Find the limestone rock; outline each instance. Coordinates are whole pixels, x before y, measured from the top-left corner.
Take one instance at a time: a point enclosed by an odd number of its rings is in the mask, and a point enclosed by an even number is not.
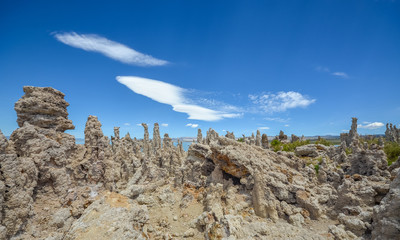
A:
[[[261,146],[261,141],[262,141],[260,132],[261,131],[257,130],[256,137],[256,144],[254,145],[259,146]]]
[[[153,149],[156,153],[161,147],[161,140],[159,128],[159,124],[157,123],[154,124],[153,135]]]
[[[137,205],[126,197],[116,193],[106,193],[105,195],[90,205],[79,219],[73,223],[70,229],[63,238],[67,240],[78,239],[129,239],[146,239],[143,233],[143,226],[149,220],[148,211],[146,206]]]
[[[231,139],[235,139],[235,136],[233,132],[231,132],[227,131],[227,134],[224,136]]]
[[[387,141],[395,142],[400,143],[400,129],[399,129],[394,125],[391,123],[387,123],[386,126],[385,137]]]
[[[391,184],[389,192],[383,199],[379,205],[374,207],[373,216],[373,224],[372,239],[397,239],[400,235],[400,186],[400,173],[399,171],[396,177]]]
[[[0,154],[4,152],[8,145],[8,141],[7,139],[0,130]]]
[[[296,155],[299,156],[316,157],[318,156],[317,147],[316,148],[315,144],[309,144],[307,145],[296,147],[295,152]]]
[[[197,139],[197,143],[203,143],[203,138],[202,133],[200,127],[198,130]]]
[[[72,121],[68,119],[68,113],[66,108],[70,105],[64,100],[64,93],[49,87],[38,87],[26,86],[23,88],[25,95],[15,103],[15,110],[17,113],[17,122],[20,127],[22,127],[26,121],[33,125],[41,128],[52,129],[63,132],[66,130],[75,128],[72,123]]]
[[[262,137],[261,144],[262,148],[267,149],[269,148],[268,136],[265,134],[263,134]]]
[[[300,138],[297,136],[293,134],[291,136],[291,143],[293,143],[297,141],[300,141]]]

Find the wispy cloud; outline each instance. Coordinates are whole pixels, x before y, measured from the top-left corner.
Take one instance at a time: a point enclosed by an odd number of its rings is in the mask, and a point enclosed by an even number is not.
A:
[[[289,109],[301,107],[304,108],[311,104],[317,100],[309,98],[309,97],[293,91],[287,92],[279,92],[275,94],[250,95],[249,94],[249,99],[260,108],[264,111],[268,113],[279,112],[283,112]]]
[[[316,67],[315,70],[319,72],[323,72],[328,73],[334,76],[342,78],[349,78],[349,75],[348,74],[344,72],[340,72],[338,71],[332,72],[329,68],[325,67],[324,67],[318,66],[320,67]]]
[[[333,72],[332,75],[337,76],[343,78],[348,78],[349,76],[344,72]]]
[[[130,123],[124,123],[125,126],[130,126]]]
[[[189,123],[185,125],[188,127],[195,128],[196,128],[200,125],[196,124]]]
[[[284,119],[285,118],[273,117],[267,117],[265,118],[264,119],[264,120],[269,121],[283,122],[287,122],[291,119],[290,118]]]
[[[262,130],[267,130],[271,128],[267,127],[260,127],[257,129]]]
[[[136,126],[142,127],[142,124],[141,123],[137,123]]]
[[[168,127],[169,124],[167,123],[162,123],[161,126],[164,127]]]
[[[54,36],[57,40],[69,46],[82,49],[86,51],[97,52],[115,60],[128,64],[143,66],[159,66],[164,65],[168,63],[167,61],[158,59],[151,56],[139,52],[120,43],[112,41],[106,38],[93,34],[78,34],[74,32],[69,32],[65,33],[55,33]]]
[[[283,125],[286,127],[290,127],[290,125],[288,124]]]
[[[383,127],[385,125],[381,122],[363,122],[363,124],[359,124],[358,127],[358,128],[367,129],[371,129],[369,130],[376,129]]]
[[[243,114],[232,112],[215,110],[194,104],[190,98],[184,95],[189,93],[189,91],[174,85],[160,81],[133,76],[118,76],[116,80],[138,94],[140,94],[160,103],[171,105],[174,111],[185,113],[189,115],[188,119],[202,120],[207,121],[215,121],[227,118],[236,118],[241,116]]]

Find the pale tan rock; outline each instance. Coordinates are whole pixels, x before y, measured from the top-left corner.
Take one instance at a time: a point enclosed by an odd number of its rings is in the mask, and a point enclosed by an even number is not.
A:
[[[268,149],[269,147],[268,136],[265,134],[262,135],[261,145],[264,149]]]
[[[74,222],[69,230],[63,238],[67,240],[78,239],[129,239],[146,239],[143,235],[143,227],[149,219],[147,207],[138,205],[128,198],[122,195],[115,193],[107,193],[89,206],[78,220]]]
[[[373,214],[373,222],[372,239],[395,239],[400,236],[400,181],[400,173],[399,171],[396,177],[391,184],[389,192],[383,199],[380,204],[374,207]]]
[[[64,100],[64,93],[49,87],[39,87],[25,86],[23,89],[25,94],[15,105],[15,109],[18,118],[17,121],[19,126],[22,127],[26,121],[33,125],[41,128],[52,129],[63,132],[66,130],[75,128],[73,125],[71,120],[68,120],[68,113],[66,108],[70,105]]]
[[[255,145],[258,146],[262,146],[261,142],[262,143],[261,135],[259,130],[257,130],[256,136],[256,140]]]
[[[203,143],[203,138],[202,133],[200,127],[198,130],[197,139],[197,143],[201,143],[199,144]]]

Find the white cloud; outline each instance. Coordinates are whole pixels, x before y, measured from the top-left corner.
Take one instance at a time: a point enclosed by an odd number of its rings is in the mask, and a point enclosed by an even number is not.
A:
[[[140,123],[136,124],[137,126],[142,127],[142,125],[143,124]]]
[[[290,125],[288,124],[283,125],[286,127],[290,127]]]
[[[134,65],[145,66],[159,66],[164,65],[168,63],[167,61],[158,59],[151,56],[139,52],[124,45],[117,42],[112,41],[106,38],[93,34],[78,34],[74,32],[67,33],[57,33],[53,36],[59,41],[69,46],[82,49],[86,51],[97,52],[102,54],[108,57],[121,62]]]
[[[130,123],[124,123],[125,126],[130,126]]]
[[[348,74],[344,72],[331,72],[331,70],[329,68],[320,66],[315,68],[317,72],[323,72],[330,73],[331,75],[343,78],[349,78]]]
[[[364,122],[364,126],[363,124],[359,124],[358,127],[358,128],[367,129],[371,129],[369,130],[376,129],[380,128],[384,126],[384,124],[380,122],[371,122],[373,123],[368,122]]]
[[[164,127],[168,127],[169,124],[165,123],[162,123],[161,126]]]
[[[249,95],[250,100],[255,104],[259,106],[263,111],[271,113],[274,112],[281,112],[285,111],[289,109],[301,107],[304,108],[316,101],[315,99],[312,99],[297,92],[291,91],[287,92],[279,92],[275,94],[251,95]]]
[[[179,112],[185,113],[189,115],[188,119],[200,120],[209,121],[215,121],[220,120],[226,118],[236,118],[241,116],[243,114],[222,111],[214,110],[193,104],[189,104],[192,100],[183,95],[188,92],[187,90],[165,82],[144,78],[132,76],[117,76],[117,81],[123,84],[136,93],[150,98],[155,101],[166,104],[171,105],[174,111]]]
[[[200,125],[196,124],[189,123],[187,124],[186,125],[186,126],[194,128],[196,128]]]
[[[271,128],[267,127],[260,127],[257,129],[262,130],[267,130]]]
[[[347,74],[344,72],[333,72],[332,75],[337,76],[343,78],[348,78],[349,77],[348,74]]]
[[[289,118],[285,119],[277,117],[275,118],[271,117],[267,117],[263,119],[269,121],[283,122],[287,122],[291,119]]]
[[[226,130],[221,130],[224,132],[226,132]]]

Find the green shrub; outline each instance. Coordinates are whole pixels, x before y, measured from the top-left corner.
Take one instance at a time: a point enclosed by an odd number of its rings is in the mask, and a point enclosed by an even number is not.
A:
[[[346,155],[348,155],[352,154],[352,149],[350,148],[346,148],[345,151]]]
[[[384,152],[385,152],[387,156],[388,164],[389,166],[397,160],[400,155],[400,144],[399,144],[395,142],[385,142],[384,148]]]
[[[332,145],[332,143],[323,138],[321,138],[315,142],[315,144],[319,144],[323,145],[328,146]]]
[[[238,138],[237,141],[240,142],[244,142],[244,139],[242,138]]]
[[[273,139],[275,140],[271,141],[271,146],[273,147],[283,144],[277,139]]]
[[[317,175],[319,172],[319,166],[320,168],[319,164],[315,164],[314,167],[314,168],[316,172]]]
[[[309,140],[303,141],[298,141],[291,143],[283,143],[276,139],[275,139],[271,142],[271,146],[273,150],[273,151],[277,152],[278,151],[295,152],[294,151],[296,147],[305,145],[310,144],[310,142]]]

